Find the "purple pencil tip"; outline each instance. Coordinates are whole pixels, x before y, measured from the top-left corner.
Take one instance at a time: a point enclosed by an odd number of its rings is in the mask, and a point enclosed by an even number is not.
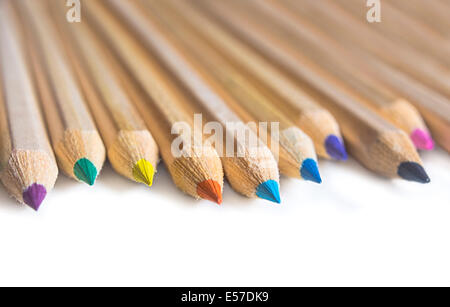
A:
[[[39,208],[46,196],[47,192],[45,187],[39,184],[35,183],[31,185],[23,192],[23,201],[29,206],[37,212]]]
[[[338,137],[334,135],[329,135],[325,141],[325,145],[327,153],[335,160],[344,161],[348,159],[348,155],[342,140]]]

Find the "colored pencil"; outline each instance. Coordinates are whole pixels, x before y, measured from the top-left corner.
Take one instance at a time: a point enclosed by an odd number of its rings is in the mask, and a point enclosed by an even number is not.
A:
[[[441,63],[435,59],[424,55],[419,51],[408,47],[400,41],[393,41],[392,38],[383,35],[372,29],[365,19],[357,18],[344,8],[344,1],[334,1],[324,0],[318,5],[317,1],[305,0],[295,1],[287,0],[293,7],[299,11],[311,10],[306,13],[313,19],[325,27],[327,34],[338,39],[350,49],[354,48],[363,50],[368,54],[372,54],[396,69],[405,73],[429,87],[446,95],[450,95],[450,83],[447,82],[450,71]]]
[[[254,19],[261,23],[271,20],[271,27],[276,30],[280,38],[285,39],[325,70],[341,80],[348,90],[358,96],[358,101],[362,103],[399,128],[405,131],[418,149],[429,150],[434,149],[434,143],[428,130],[421,116],[415,107],[405,99],[398,96],[386,86],[361,70],[360,66],[352,55],[344,48],[318,31],[314,26],[306,20],[295,15],[288,7],[284,6],[278,1],[269,0],[267,1],[249,1],[241,2],[248,11],[252,10],[252,16],[258,16]]]
[[[209,118],[221,124],[226,134],[227,141],[233,139],[236,151],[225,154],[223,148],[219,148],[226,177],[235,190],[248,197],[258,197],[278,203],[280,202],[279,189],[279,177],[277,164],[270,151],[236,115],[227,108],[224,102],[224,96],[219,94],[207,79],[198,72],[174,46],[171,41],[166,38],[159,23],[145,14],[145,7],[126,3],[121,1],[111,1],[112,7],[123,16],[123,19],[127,20],[129,25],[137,34],[141,42],[157,56],[173,74],[190,94],[194,99],[184,99],[183,105],[191,105],[204,113]],[[239,127],[240,132],[251,133],[258,143],[250,144],[239,138],[234,129],[230,128],[229,124]],[[255,144],[255,148],[250,147]]]
[[[49,9],[44,2],[24,0],[14,2],[23,14],[23,20],[28,30],[28,39],[33,45],[32,49],[36,54],[35,67],[42,67],[36,70],[39,90],[43,97],[41,103],[46,119],[55,153],[61,170],[67,175],[81,182],[93,185],[105,161],[105,149],[92,117],[87,107],[86,100],[78,83],[72,67],[69,62],[56,28],[49,15]]]
[[[177,2],[171,7],[179,12],[179,16],[184,16],[195,29],[198,35],[203,37],[229,60],[239,67],[242,73],[247,72],[246,76],[257,81],[262,92],[268,92],[277,99],[277,107],[293,122],[312,138],[318,155],[324,158],[340,160],[345,160],[347,156],[338,125],[333,116],[310,96],[287,77],[273,65],[240,41],[236,39],[223,29],[215,22],[194,8],[185,1]],[[166,5],[172,2],[165,1]]]
[[[179,102],[184,101],[183,93],[176,88],[171,78],[159,63],[124,29],[122,25],[100,1],[90,1],[84,3],[86,18],[90,22],[92,27],[96,27],[104,39],[125,66],[126,71],[121,73],[122,79],[138,110],[142,116],[159,146],[162,157],[175,183],[183,192],[194,197],[210,200],[219,204],[222,202],[223,174],[221,161],[213,147],[209,144],[201,145],[191,133],[183,133],[178,136],[171,133],[177,123],[186,123],[183,127],[192,129],[192,120],[187,116]],[[176,144],[183,145],[178,153]]]
[[[349,148],[353,156],[369,169],[388,177],[400,177],[404,179],[425,183],[430,181],[423,167],[420,159],[413,145],[405,133],[387,122],[369,110],[363,107],[350,95],[335,84],[340,82],[331,77],[302,55],[271,33],[263,30],[259,27],[245,18],[238,10],[234,10],[229,1],[225,4],[220,1],[197,1],[207,12],[219,20],[235,34],[245,41],[293,76],[302,81],[305,87],[309,87],[324,98],[320,102],[329,109],[339,122]]]
[[[48,193],[53,187],[57,178],[58,170],[53,152],[51,149],[38,106],[38,96],[34,88],[32,73],[27,63],[26,48],[23,41],[24,37],[19,30],[19,24],[16,15],[7,1],[0,2],[0,149],[0,179],[7,190],[14,198],[37,211]]]
[[[405,74],[400,72],[381,61],[373,57],[361,54],[357,52],[352,52],[355,57],[360,57],[360,68],[372,73],[378,80],[382,81],[393,90],[405,97],[416,106],[423,116],[427,123],[436,141],[446,150],[450,153],[450,98],[443,96]]]
[[[72,59],[91,110],[106,146],[109,160],[116,171],[131,180],[151,186],[158,161],[158,149],[156,143],[141,117],[138,113],[120,81],[112,63],[112,55],[106,50],[86,23],[70,24],[64,18],[64,11],[53,5],[55,20],[58,20],[58,27],[64,31],[63,36],[75,43],[74,47],[70,49]]]
[[[446,97],[395,68],[388,65],[374,56],[357,48],[351,48],[352,45],[347,44],[347,50],[358,64],[359,69],[365,71],[375,77],[386,86],[400,95],[406,98],[409,102],[413,103],[425,119],[436,141],[445,149],[450,152],[450,99]],[[303,9],[313,9],[313,7],[303,6],[296,8],[294,3],[290,3],[292,10],[294,10],[303,17],[314,16],[314,18],[309,18],[310,23],[316,21],[315,25],[322,30],[322,34],[327,35],[329,39],[339,41],[339,36],[334,33],[334,29],[340,26],[338,22],[332,22],[332,17],[328,18],[322,17],[323,22],[316,22],[322,12],[319,10],[314,10],[308,14],[302,12]]]
[[[227,100],[228,105],[239,115],[243,118],[250,118],[259,122],[269,122],[268,129],[272,137],[276,132],[276,137],[273,141],[279,142],[273,152],[278,160],[281,173],[294,178],[300,178],[318,183],[322,181],[319,173],[316,154],[311,139],[283,115],[273,106],[273,102],[266,96],[260,93],[258,89],[235,69],[210,48],[193,33],[188,24],[182,21],[182,17],[164,9],[161,3],[149,7],[149,19],[157,21],[158,15],[162,16],[160,30],[161,34],[167,37],[173,35],[172,45],[179,50],[179,54],[188,58],[197,71],[201,71],[215,79],[214,83],[219,87],[228,92],[235,98]],[[279,131],[271,130],[272,122],[278,123]],[[161,29],[175,29],[171,34]],[[144,28],[148,31],[149,25]],[[155,3],[150,1],[146,3]]]

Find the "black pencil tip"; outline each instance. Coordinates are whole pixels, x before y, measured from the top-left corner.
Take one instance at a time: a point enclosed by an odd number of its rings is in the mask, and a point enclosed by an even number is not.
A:
[[[402,178],[409,181],[413,181],[425,184],[430,182],[430,179],[424,169],[420,164],[413,162],[402,162],[398,168],[398,175]]]

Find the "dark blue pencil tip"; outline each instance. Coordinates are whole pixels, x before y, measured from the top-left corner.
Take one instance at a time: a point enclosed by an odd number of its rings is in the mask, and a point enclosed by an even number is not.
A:
[[[279,183],[273,180],[269,180],[259,185],[256,190],[256,195],[260,198],[268,200],[277,203],[281,203],[279,191]]]
[[[303,161],[302,166],[300,170],[301,177],[305,180],[311,181],[319,184],[323,183],[319,172],[318,165],[316,161],[312,159],[307,159]]]
[[[329,135],[331,136],[328,136],[325,142],[326,151],[333,159],[341,161],[344,161],[348,159],[348,155],[342,140],[338,137],[334,135]]]

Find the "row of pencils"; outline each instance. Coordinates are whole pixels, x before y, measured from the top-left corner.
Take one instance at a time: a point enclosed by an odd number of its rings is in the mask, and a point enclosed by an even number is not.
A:
[[[19,201],[37,210],[56,181],[58,170],[78,181],[93,185],[107,156],[115,171],[131,180],[151,186],[160,155],[178,188],[192,196],[221,204],[224,174],[234,190],[248,197],[257,197],[279,203],[279,174],[321,183],[317,157],[342,161],[347,160],[347,151],[368,169],[386,177],[426,183],[430,182],[417,150],[433,150],[434,143],[423,116],[437,141],[445,150],[450,151],[450,61],[450,21],[441,11],[450,7],[444,1],[400,0],[383,2],[384,21],[378,24],[369,24],[366,19],[366,1],[352,0],[131,0],[82,0],[81,23],[68,23],[66,1],[46,0],[0,0],[0,179],[9,193]],[[175,157],[171,147],[180,136],[172,133],[175,124],[181,122],[193,126],[194,114],[202,114],[207,120],[221,123],[225,135],[234,142],[235,155],[219,154],[215,143],[201,142],[192,135],[182,143],[193,145],[181,148],[183,155]],[[256,135],[261,132],[246,123],[251,122],[279,123],[278,144],[269,136],[256,153],[227,127],[229,122],[238,123],[243,134]]]

